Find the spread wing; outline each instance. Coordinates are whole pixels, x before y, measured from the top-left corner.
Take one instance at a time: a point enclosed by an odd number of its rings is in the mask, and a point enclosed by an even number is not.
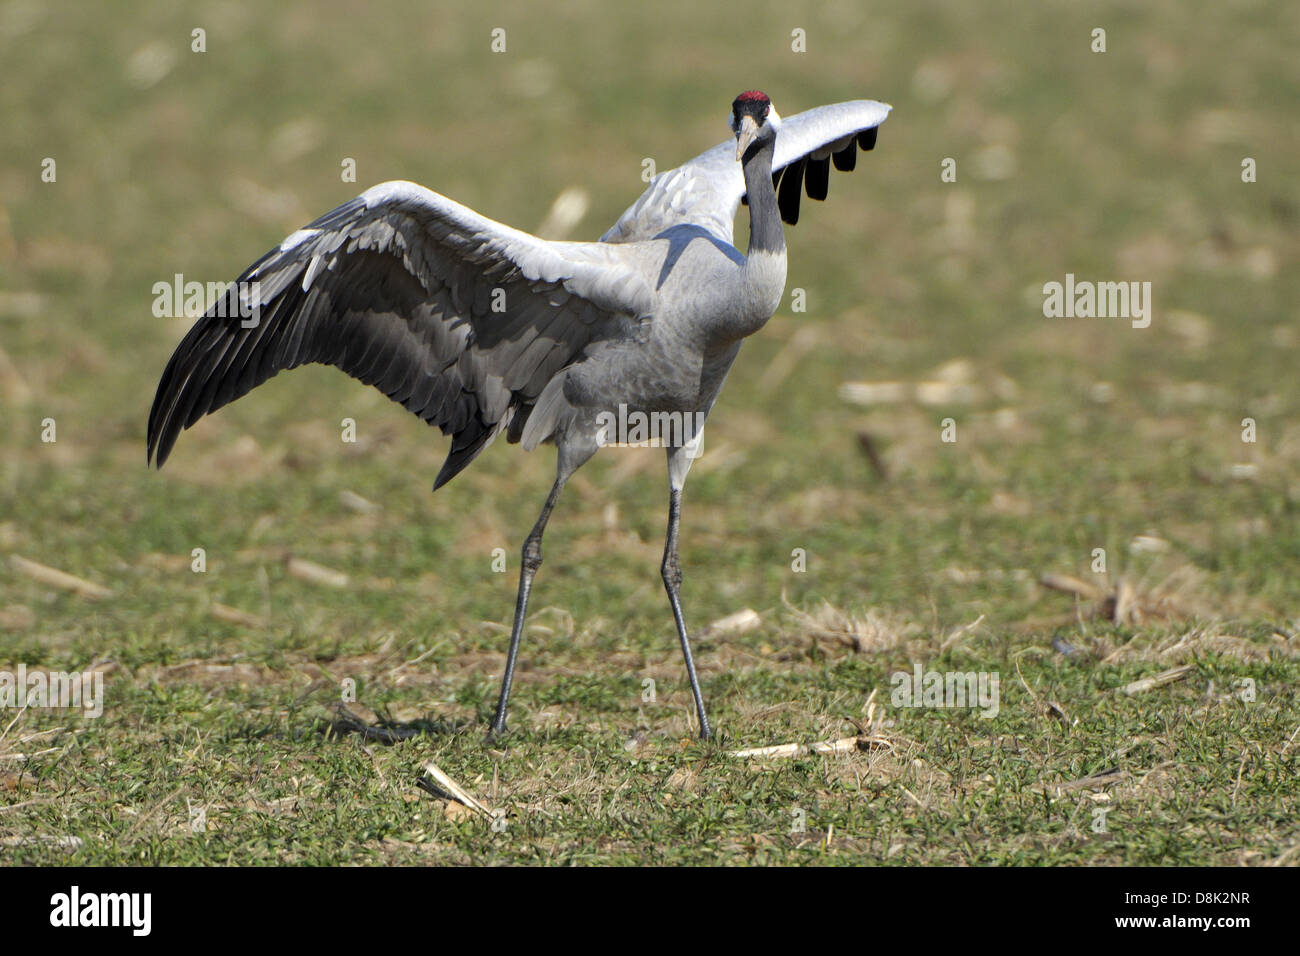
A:
[[[745,195],[743,175],[735,154],[735,140],[728,140],[674,169],[656,176],[643,194],[602,237],[602,242],[621,243],[651,239],[667,229],[684,222],[701,226],[720,239],[732,243],[735,214]],[[860,100],[819,107],[782,120],[777,134],[773,167],[782,219],[793,226],[798,220],[801,189],[812,199],[826,199],[830,166],[846,171],[855,168],[857,149],[870,150],[875,146],[877,130],[892,108],[876,101]]]
[[[161,468],[181,431],[281,371],[309,363],[329,364],[374,387],[453,438],[435,487],[441,486],[469,463],[504,427],[515,442],[546,383],[611,326],[649,314],[653,293],[638,273],[626,266],[617,247],[546,241],[496,222],[415,183],[391,182],[376,186],[296,232],[248,268],[182,339],[164,372],[149,416],[148,452]]]

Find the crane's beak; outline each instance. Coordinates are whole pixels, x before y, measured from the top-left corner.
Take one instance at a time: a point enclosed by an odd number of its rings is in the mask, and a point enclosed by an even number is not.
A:
[[[756,122],[752,116],[746,115],[741,118],[740,128],[737,134],[737,150],[736,157],[737,161],[741,161],[748,147],[754,140],[758,134],[759,128]]]

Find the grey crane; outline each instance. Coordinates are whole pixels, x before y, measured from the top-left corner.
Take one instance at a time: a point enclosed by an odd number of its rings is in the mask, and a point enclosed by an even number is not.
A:
[[[547,241],[498,223],[417,184],[397,180],[377,185],[297,231],[249,267],[182,339],[162,374],[148,422],[147,455],[161,468],[182,430],[283,370],[309,363],[329,364],[376,388],[452,438],[450,450],[433,486],[435,491],[466,467],[499,433],[528,450],[548,441],[557,447],[556,478],[534,526],[525,540],[512,631],[492,733],[502,734],[531,587],[542,560],[542,533],[568,479],[608,440],[611,421],[663,421],[665,413],[702,426],[746,337],[758,331],[776,311],[785,291],[786,255],[782,222],[797,223],[801,193],[825,200],[832,161],[838,170],[853,170],[858,149],[870,150],[891,107],[867,99],[824,106],[782,120],[764,93],[748,90],[733,101],[729,123],[736,137],[655,178],[634,205],[596,243]],[[712,736],[681,607],[678,544],[682,489],[701,437],[698,428],[676,429],[666,439],[670,490],[668,526],[661,573],[674,617],[703,739]],[[742,201],[750,208],[750,243],[744,256],[733,245],[733,221]]]

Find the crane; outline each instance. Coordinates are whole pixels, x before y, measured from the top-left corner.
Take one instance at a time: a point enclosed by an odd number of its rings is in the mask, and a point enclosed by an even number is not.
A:
[[[557,446],[556,478],[524,546],[512,630],[491,735],[502,735],[533,580],[542,562],[542,534],[568,480],[610,437],[611,422],[672,422],[667,445],[669,516],[661,573],[679,637],[702,739],[712,736],[681,605],[678,546],[682,491],[708,415],[745,338],[763,328],[783,298],[787,273],[783,223],[798,223],[801,194],[824,201],[831,168],[853,170],[859,149],[870,150],[891,107],[868,99],[822,106],[782,120],[766,94],[751,89],[733,101],[729,123],[735,137],[658,176],[597,243],[548,241],[501,224],[420,185],[400,180],[378,184],[290,235],[249,267],[187,332],[164,369],[149,416],[146,457],[161,469],[182,430],[283,370],[310,363],[330,364],[383,393],[451,438],[449,452],[433,484],[435,491],[459,473],[499,435],[529,451],[546,442]],[[733,223],[740,203],[748,204],[751,234],[746,255],[733,246]]]

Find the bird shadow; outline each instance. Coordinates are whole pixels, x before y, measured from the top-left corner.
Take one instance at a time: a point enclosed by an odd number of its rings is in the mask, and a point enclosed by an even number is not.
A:
[[[352,712],[343,703],[335,703],[332,708],[333,717],[321,730],[327,738],[342,738],[355,733],[365,741],[391,745],[423,735],[431,737],[451,736],[463,732],[470,724],[465,720],[424,719],[397,721],[383,713],[376,712],[377,719],[375,723],[369,723]]]

